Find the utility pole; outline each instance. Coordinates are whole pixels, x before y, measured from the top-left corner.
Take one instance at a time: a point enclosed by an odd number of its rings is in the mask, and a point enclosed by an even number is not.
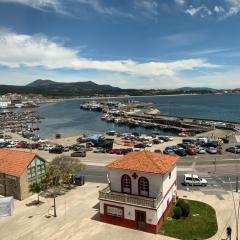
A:
[[[236,191],[238,194],[238,176],[236,176]]]
[[[215,173],[216,175],[216,159],[215,157],[214,162]]]
[[[54,190],[54,200],[53,198],[54,202],[54,206],[53,204],[54,212],[54,217],[57,217],[56,208],[56,191],[55,186],[56,182],[56,178],[55,176],[55,180],[53,188]]]

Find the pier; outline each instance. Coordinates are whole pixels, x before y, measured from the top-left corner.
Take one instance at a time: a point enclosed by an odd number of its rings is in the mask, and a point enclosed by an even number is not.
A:
[[[171,116],[162,115],[158,109],[154,109],[152,103],[135,102],[135,104],[129,104],[129,102],[97,102],[88,102],[81,105],[80,108],[87,110],[103,112],[104,114],[101,119],[108,122],[112,122],[119,125],[126,125],[133,128],[138,127],[157,129],[164,131],[171,131],[180,136],[191,136],[197,134],[211,131],[216,128],[230,130],[234,131],[240,126],[239,123],[206,119],[186,118],[181,117]]]

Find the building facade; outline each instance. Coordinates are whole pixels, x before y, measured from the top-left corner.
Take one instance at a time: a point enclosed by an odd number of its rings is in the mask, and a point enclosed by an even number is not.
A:
[[[158,229],[176,198],[176,182],[177,174],[176,166],[177,156],[169,156],[157,153],[143,151],[141,152],[134,152],[120,158],[108,165],[109,171],[109,186],[99,192],[100,206],[100,220],[104,222],[130,228],[137,229],[152,233],[157,233]]]
[[[0,149],[0,195],[7,196],[13,196],[15,199],[22,200],[30,196],[32,192],[29,192],[29,186],[32,182],[37,181],[42,179],[45,174],[46,168],[46,164],[45,160],[39,157],[35,153],[16,151],[17,150]]]

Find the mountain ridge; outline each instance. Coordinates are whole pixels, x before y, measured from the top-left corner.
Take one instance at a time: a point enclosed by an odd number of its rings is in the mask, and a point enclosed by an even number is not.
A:
[[[44,96],[51,97],[63,97],[96,96],[118,96],[122,95],[137,96],[165,95],[182,94],[199,94],[223,93],[223,90],[217,90],[212,88],[202,87],[196,87],[198,88],[190,87],[184,87],[173,89],[124,89],[105,84],[101,85],[96,83],[92,81],[72,82],[57,82],[52,80],[46,79],[38,79],[24,86],[6,85],[0,85],[0,94],[5,94],[9,92],[15,92],[21,94],[40,94]]]

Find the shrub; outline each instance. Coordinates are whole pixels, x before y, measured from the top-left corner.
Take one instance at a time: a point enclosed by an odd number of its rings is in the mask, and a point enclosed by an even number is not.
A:
[[[181,207],[181,205],[185,203],[185,200],[181,199],[179,199],[176,204],[176,206]]]
[[[175,208],[174,206],[173,213],[173,218],[176,219],[180,219],[182,215],[182,209],[180,207],[176,206]]]
[[[176,206],[181,208],[182,212],[182,216],[185,217],[187,217],[189,214],[190,210],[190,206],[188,202],[182,199],[179,199],[177,203],[176,202]]]
[[[183,217],[187,217],[189,215],[190,211],[190,205],[186,202],[182,204],[181,207],[182,211],[182,215]]]

